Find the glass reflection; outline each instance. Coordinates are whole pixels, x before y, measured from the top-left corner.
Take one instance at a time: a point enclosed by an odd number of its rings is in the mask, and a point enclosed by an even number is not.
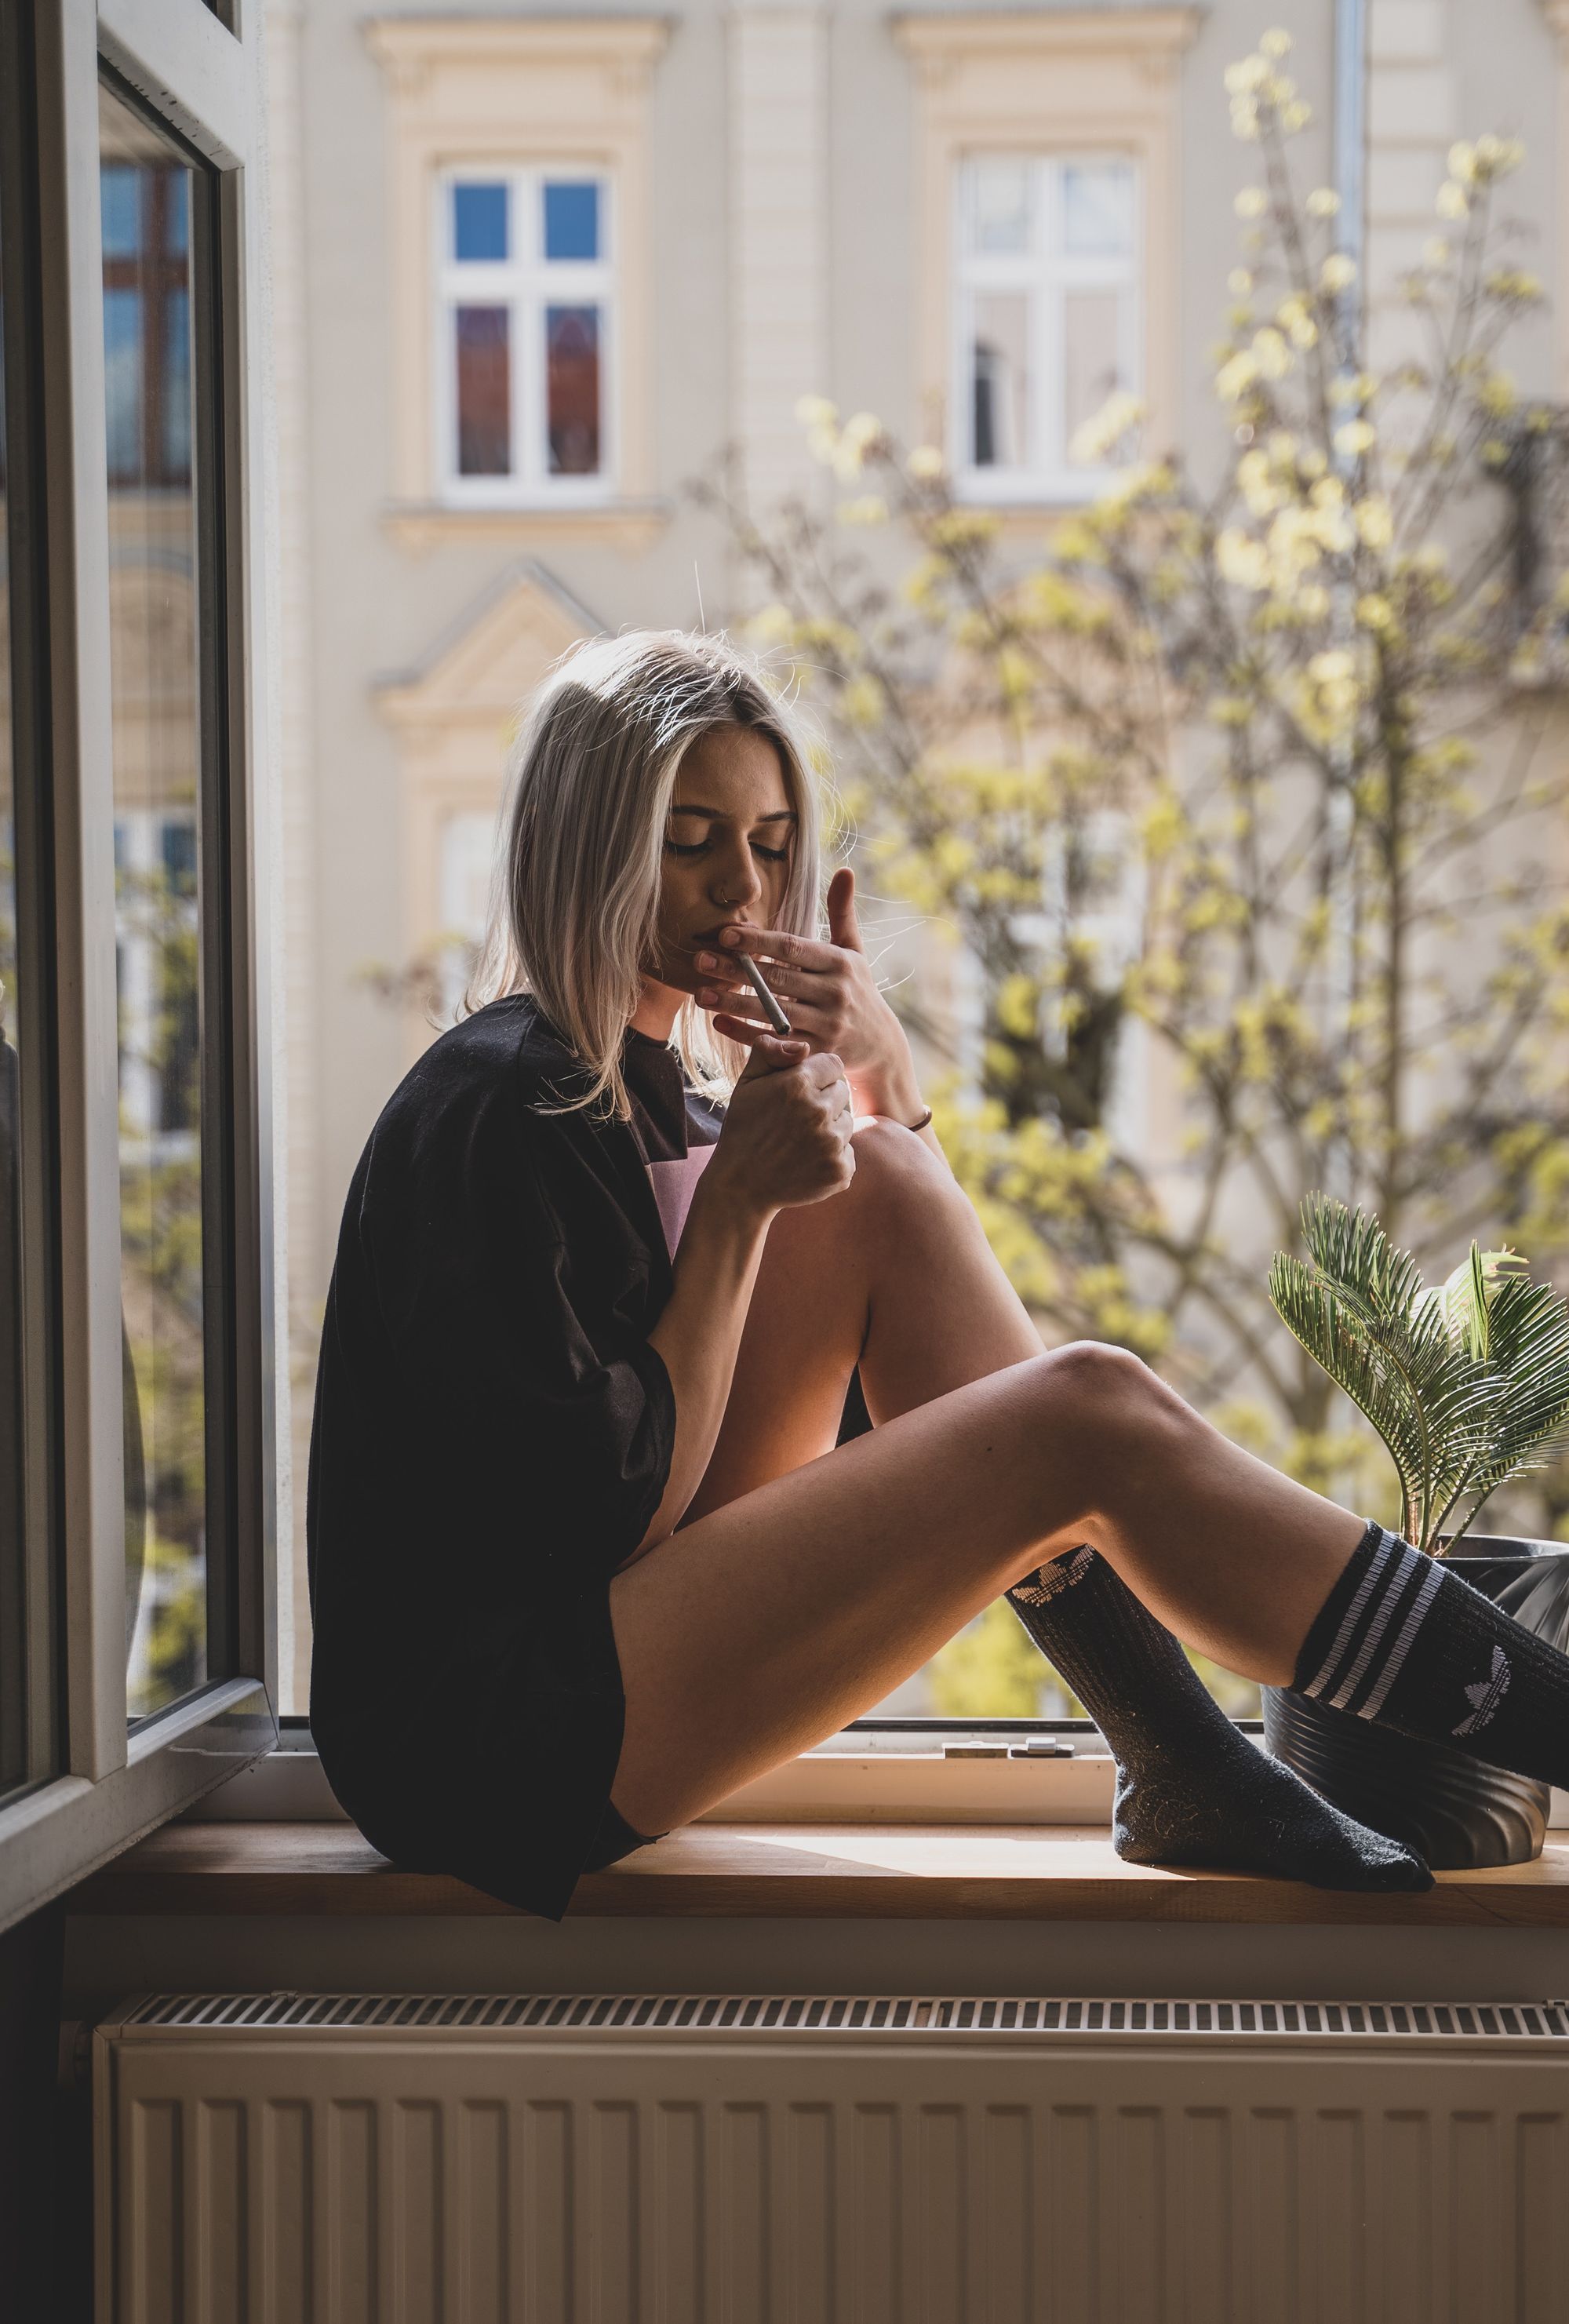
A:
[[[22,1310],[19,1159],[18,949],[8,538],[10,466],[5,382],[5,287],[0,279],[0,1792],[23,1780],[26,1773],[24,1545],[22,1499]]]
[[[107,91],[100,92],[100,124],[110,576],[126,1503],[127,1710],[135,1720],[198,1686],[207,1675],[207,1517],[201,1108],[200,831],[196,516],[191,459],[191,170],[169,143]]]

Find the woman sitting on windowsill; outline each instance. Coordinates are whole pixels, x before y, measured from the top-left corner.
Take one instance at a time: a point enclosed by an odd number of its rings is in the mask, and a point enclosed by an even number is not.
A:
[[[849,871],[834,874],[821,936],[817,806],[794,717],[738,651],[714,638],[645,633],[582,647],[547,682],[516,749],[509,828],[475,1013],[435,1043],[389,1101],[352,1181],[326,1315],[311,1457],[312,1725],[328,1779],[369,1840],[408,1868],[452,1872],[508,1901],[559,1915],[576,1882],[863,1714],[1001,1591],[1105,1732],[1119,1766],[1115,1844],[1131,1860],[1254,1869],[1347,1888],[1421,1888],[1430,1876],[1403,1848],[1348,1821],[1237,1733],[1199,1684],[1177,1640],[1258,1681],[1304,1686],[1363,1715],[1569,1786],[1569,1665],[1444,1569],[1231,1445],[1135,1358],[1096,1342],[1045,1351],[937,1145],[906,1040],[862,952]],[[779,1038],[734,963],[743,949],[761,963],[794,1028]],[[848,1382],[858,1366],[872,1433],[835,1446]],[[1468,1692],[1500,1649],[1509,1673],[1481,1728]]]

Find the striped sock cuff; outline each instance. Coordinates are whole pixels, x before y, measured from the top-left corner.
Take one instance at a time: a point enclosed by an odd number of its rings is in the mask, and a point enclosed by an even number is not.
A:
[[[1035,1604],[1046,1603],[1086,1577],[1096,1554],[1090,1545],[1080,1545],[1076,1549],[1045,1564],[1034,1574],[1016,1584],[1009,1595],[1024,1602]]]
[[[1297,1690],[1358,1716],[1376,1718],[1408,1654],[1444,1577],[1435,1562],[1383,1529],[1371,1526],[1306,1641],[1296,1681]],[[1322,1632],[1333,1621],[1333,1635],[1326,1642]]]

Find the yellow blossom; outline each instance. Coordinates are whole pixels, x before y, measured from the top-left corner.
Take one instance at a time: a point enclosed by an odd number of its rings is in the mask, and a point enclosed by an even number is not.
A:
[[[1327,219],[1337,215],[1341,208],[1341,198],[1332,188],[1321,187],[1311,191],[1306,198],[1306,207],[1308,214],[1315,218]]]
[[[910,453],[907,464],[909,475],[919,482],[931,482],[940,478],[945,472],[946,464],[942,452],[936,447],[928,445],[918,447]]]
[[[1463,184],[1473,182],[1477,173],[1477,151],[1469,143],[1459,142],[1451,146],[1447,158],[1447,167],[1451,177]]]
[[[1357,269],[1353,261],[1344,253],[1335,252],[1326,257],[1320,270],[1320,285],[1324,291],[1333,295],[1349,289],[1356,280]]]
[[[1282,28],[1271,28],[1263,34],[1259,42],[1260,52],[1268,59],[1276,60],[1288,53],[1293,46],[1290,33]]]
[[[1356,620],[1361,626],[1374,632],[1384,632],[1392,627],[1394,621],[1393,610],[1387,597],[1378,593],[1366,593],[1357,600],[1355,609]]]
[[[832,428],[837,420],[837,407],[830,401],[816,394],[808,394],[800,397],[795,405],[794,415],[798,424],[805,428]]]
[[[1481,409],[1493,418],[1507,418],[1514,411],[1518,400],[1515,383],[1508,374],[1500,371],[1492,373],[1478,390],[1477,401]]]
[[[776,602],[762,607],[747,624],[751,637],[760,644],[775,645],[782,643],[791,636],[794,627],[793,617],[785,606]]]
[[[1444,237],[1434,236],[1425,244],[1422,254],[1424,263],[1433,270],[1443,270],[1449,264],[1452,251],[1448,243]]]
[[[1256,106],[1251,98],[1233,99],[1231,110],[1231,123],[1233,134],[1241,142],[1257,142],[1260,134]]]
[[[1435,208],[1439,216],[1453,221],[1463,221],[1469,214],[1469,200],[1464,187],[1451,178],[1445,180],[1439,189],[1435,202]]]
[[[1216,566],[1224,580],[1235,586],[1257,595],[1269,586],[1269,558],[1261,544],[1236,528],[1226,528],[1218,535],[1215,545]]]
[[[1255,91],[1268,78],[1268,64],[1264,56],[1254,54],[1232,63],[1225,70],[1223,78],[1227,93],[1234,97],[1246,96]]]
[[[1215,383],[1222,401],[1235,403],[1256,383],[1259,374],[1258,359],[1251,350],[1242,349],[1232,356],[1217,373]]]
[[[1278,381],[1290,370],[1290,354],[1286,341],[1279,331],[1271,327],[1266,327],[1255,334],[1251,346],[1260,375],[1267,380]]]
[[[1127,435],[1139,424],[1145,411],[1141,401],[1125,391],[1117,391],[1075,432],[1070,445],[1070,456],[1076,465],[1095,466],[1103,461]]]
[[[1371,423],[1361,418],[1344,423],[1334,431],[1334,448],[1344,457],[1359,457],[1371,448],[1376,441],[1376,432]]]
[[[1393,539],[1393,520],[1390,503],[1383,494],[1371,494],[1357,503],[1352,512],[1359,535],[1365,545],[1373,549],[1388,549]]]
[[[888,510],[886,502],[881,495],[866,494],[844,503],[837,512],[840,523],[849,526],[876,526],[887,521]]]
[[[874,677],[863,673],[852,679],[844,688],[839,696],[839,708],[845,719],[854,726],[867,727],[876,724],[881,717],[883,707],[882,690]]]
[[[1231,271],[1227,278],[1227,287],[1233,296],[1241,299],[1246,297],[1253,289],[1253,277],[1251,272],[1242,268],[1237,268]]]
[[[1264,217],[1268,207],[1267,198],[1262,189],[1255,186],[1243,189],[1235,197],[1233,207],[1236,216],[1243,220],[1253,220]]]
[[[1288,135],[1297,134],[1309,124],[1313,117],[1311,106],[1304,100],[1297,99],[1283,106],[1280,118],[1282,129]]]

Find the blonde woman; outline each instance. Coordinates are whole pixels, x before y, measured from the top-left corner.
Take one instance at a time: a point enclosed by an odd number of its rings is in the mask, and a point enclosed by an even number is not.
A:
[[[350,1188],[326,1320],[312,1449],[313,1729],[329,1779],[366,1836],[411,1868],[451,1870],[506,1900],[558,1916],[578,1877],[688,1819],[874,1705],[1002,1591],[1103,1728],[1118,1762],[1117,1846],[1136,1860],[1225,1864],[1348,1887],[1420,1887],[1430,1876],[1406,1850],[1341,1816],[1232,1729],[1195,1679],[1179,1638],[1251,1678],[1314,1687],[1348,1708],[1569,1784],[1569,1667],[1452,1575],[1228,1443],[1136,1359],[1094,1342],[1046,1351],[941,1155],[907,1043],[862,950],[849,871],[830,881],[822,934],[815,792],[793,717],[741,652],[711,637],[642,633],[585,645],[546,684],[517,746],[505,846],[475,1013],[435,1043],[391,1098]],[[759,960],[793,1028],[773,1035],[734,954]],[[872,1432],[836,1444],[848,1384],[858,1367]],[[1481,1728],[1467,1720],[1496,1650],[1509,1664]]]

